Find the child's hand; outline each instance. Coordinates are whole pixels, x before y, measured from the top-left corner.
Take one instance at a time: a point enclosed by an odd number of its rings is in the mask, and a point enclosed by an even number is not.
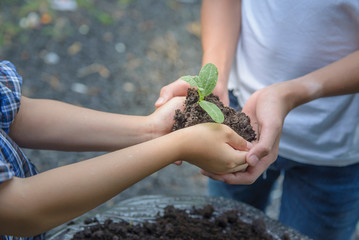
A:
[[[185,97],[175,97],[171,99],[167,102],[167,103],[158,108],[155,112],[148,116],[151,126],[153,134],[153,138],[154,138],[167,134],[171,132],[174,121],[175,110],[180,109],[182,112],[184,109],[184,105]]]
[[[213,173],[220,174],[237,172],[246,169],[247,165],[245,159],[248,150],[247,143],[244,139],[227,126],[222,124],[212,123],[205,123],[179,130],[183,136],[180,137],[178,141],[178,146],[182,148],[180,155],[182,159],[201,168],[206,171]]]

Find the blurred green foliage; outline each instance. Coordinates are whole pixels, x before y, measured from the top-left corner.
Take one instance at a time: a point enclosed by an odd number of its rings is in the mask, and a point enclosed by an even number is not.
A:
[[[27,37],[25,33],[28,29],[20,27],[20,20],[28,16],[28,14],[32,12],[36,12],[40,14],[45,12],[54,17],[55,12],[49,7],[49,0],[38,0],[34,1],[30,0],[1,0],[0,3],[0,50],[5,45],[10,44],[14,37],[18,37],[20,42],[24,43],[27,41]]]
[[[67,36],[73,32],[73,29],[69,29],[72,27],[59,27],[56,23],[56,19],[61,13],[57,12],[51,8],[51,0],[0,0],[0,51],[5,46],[11,43],[15,37],[22,43],[26,42],[28,38],[25,32],[33,30],[30,28],[21,27],[20,25],[21,20],[27,17],[32,13],[36,13],[42,22],[41,17],[45,14],[51,18],[50,22],[45,24],[41,24],[41,29],[40,33],[57,39]],[[106,6],[106,2],[93,0],[76,0],[78,6],[78,10],[82,10],[87,11],[89,17],[92,17],[103,25],[110,25],[114,23],[114,18],[109,11],[106,11],[102,6]],[[116,1],[119,9],[124,9],[135,0],[113,0]]]

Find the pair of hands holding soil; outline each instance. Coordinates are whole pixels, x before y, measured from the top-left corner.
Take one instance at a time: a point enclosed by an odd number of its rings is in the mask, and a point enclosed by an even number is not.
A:
[[[285,84],[274,84],[274,85],[264,88],[254,93],[248,100],[242,110],[251,120],[251,124],[256,133],[258,140],[249,143],[229,128],[225,130],[231,135],[237,135],[240,139],[241,143],[235,146],[228,142],[227,146],[243,154],[238,155],[237,164],[242,163],[237,167],[238,171],[224,174],[218,174],[218,171],[214,172],[208,170],[208,168],[202,168],[202,174],[216,180],[224,181],[231,184],[251,184],[274,162],[278,155],[279,141],[285,117],[294,106],[288,101],[283,101],[285,97],[280,94]],[[162,88],[160,96],[155,105],[159,107],[174,97],[179,96],[185,96],[190,85],[179,78],[178,80]],[[221,101],[225,104],[229,104],[227,90],[218,91],[219,87],[214,90],[215,94],[220,97]],[[212,147],[212,143],[208,143],[207,148],[202,151],[207,151]],[[207,141],[220,141],[220,139],[216,139],[214,138]],[[201,140],[205,141],[202,137]]]
[[[171,144],[171,146],[162,152],[170,152],[174,159],[186,161],[207,171],[219,174],[223,174],[241,171],[247,167],[244,159],[246,153],[249,149],[246,142],[241,136],[237,134],[228,126],[211,122],[196,125],[189,127],[183,128],[179,131],[173,131],[173,121],[175,110],[184,110],[185,97],[173,97],[157,108],[157,110],[149,116],[149,121],[153,126],[155,134],[152,139],[166,134],[167,139],[166,142]],[[181,161],[174,162],[179,165]],[[170,135],[166,133],[172,132]]]

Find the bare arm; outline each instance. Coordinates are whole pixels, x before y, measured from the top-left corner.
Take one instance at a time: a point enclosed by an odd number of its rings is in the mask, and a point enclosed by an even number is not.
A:
[[[359,51],[356,51],[351,54],[327,66],[317,70],[302,77],[288,82],[288,88],[289,87],[287,96],[283,96],[291,100],[290,110],[295,107],[318,98],[348,94],[359,93]],[[299,89],[294,90],[297,86]]]
[[[237,46],[240,31],[241,11],[241,0],[204,0],[202,5],[201,14],[201,33],[203,53],[202,65],[208,63],[212,63],[217,66],[219,73],[219,77],[214,94],[218,95],[225,105],[229,104],[227,88],[227,84],[230,70]],[[156,107],[161,106],[175,96],[185,96],[189,87],[188,83],[180,79],[179,79],[174,82],[162,88],[159,99],[156,102]]]
[[[204,174],[215,179],[224,181],[234,184],[251,184],[259,177],[270,164],[274,162],[278,154],[279,142],[284,120],[287,114],[294,108],[300,105],[313,100],[324,97],[358,93],[359,91],[359,51],[357,51],[329,65],[299,78],[275,84],[259,90],[251,96],[243,108],[243,111],[250,116],[252,123],[256,124],[255,129],[259,129],[259,133],[260,137],[258,143],[254,145],[247,155],[246,160],[250,166],[247,171],[238,173],[219,176],[214,174],[206,173]]]
[[[177,101],[162,109],[157,112],[158,116],[132,116],[102,112],[52,100],[36,99],[32,99],[22,96],[20,109],[10,130],[10,135],[21,147],[58,150],[75,151],[109,151],[119,149],[145,141],[170,132],[173,116],[176,108],[181,108],[182,102]]]
[[[246,141],[225,125],[208,123],[180,130],[144,143],[88,160],[47,171],[26,179],[14,178],[0,185],[0,233],[18,236],[26,236],[38,234],[80,215],[104,202],[145,177],[177,160],[185,160],[211,172],[222,173],[238,171],[242,169],[246,152],[233,149],[247,149]]]
[[[228,105],[229,103],[227,91],[227,86],[229,74],[235,54],[240,33],[241,19],[241,0],[230,0],[226,1],[220,0],[204,0],[202,4],[201,13],[201,34],[203,54],[202,64],[211,63],[215,64],[217,66],[219,73],[219,79],[214,93],[218,95],[224,103]]]

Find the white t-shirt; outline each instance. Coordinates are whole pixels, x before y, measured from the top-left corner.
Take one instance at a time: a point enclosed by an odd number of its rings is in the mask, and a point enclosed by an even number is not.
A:
[[[359,49],[359,0],[242,0],[242,6],[241,33],[238,45],[236,57],[231,72],[229,82],[229,89],[233,89],[242,107],[254,91],[277,82],[289,80],[304,75],[342,58]],[[279,150],[279,155],[299,162],[317,165],[343,166],[359,162],[359,94],[322,98],[300,106],[291,111],[285,119]]]

